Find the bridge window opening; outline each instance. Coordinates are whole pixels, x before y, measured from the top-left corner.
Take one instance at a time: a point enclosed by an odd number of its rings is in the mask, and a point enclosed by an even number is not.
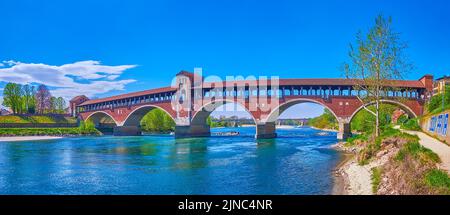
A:
[[[349,96],[349,90],[343,90],[342,92],[342,96]]]
[[[259,93],[260,96],[265,96],[266,94],[266,90],[260,90]]]
[[[336,96],[340,94],[339,89],[338,91],[337,89],[333,91],[333,95]]]

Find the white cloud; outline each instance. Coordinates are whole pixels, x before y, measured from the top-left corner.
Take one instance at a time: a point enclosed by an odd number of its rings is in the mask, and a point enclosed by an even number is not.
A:
[[[126,85],[135,81],[134,79],[121,80],[117,80],[125,70],[136,67],[136,65],[125,65],[113,66],[103,65],[98,61],[81,61],[69,64],[65,64],[60,66],[50,65],[39,63],[24,63],[10,60],[8,61],[3,61],[3,65],[9,65],[5,68],[0,68],[0,82],[13,82],[23,84],[44,84],[55,89],[51,91],[54,96],[61,96],[66,99],[70,99],[77,95],[85,95],[89,97],[115,90],[124,90]]]

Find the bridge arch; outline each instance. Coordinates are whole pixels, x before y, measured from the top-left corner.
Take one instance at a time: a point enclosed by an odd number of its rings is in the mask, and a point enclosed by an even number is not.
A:
[[[409,107],[403,103],[399,101],[383,99],[379,101],[383,104],[389,104],[394,105],[398,107],[407,113],[408,116],[412,118],[416,118],[417,116],[417,114]],[[352,115],[349,117],[348,122],[352,122],[350,121],[355,117],[357,113],[366,107],[371,106],[376,104],[376,102],[372,102],[362,105],[354,111]]]
[[[331,112],[335,118],[339,121],[339,119],[340,119],[332,109],[325,104],[319,101],[313,99],[303,98],[299,98],[297,99],[293,99],[288,101],[281,104],[273,110],[270,113],[263,121],[266,123],[271,122],[276,122],[276,121],[281,114],[286,110],[295,105],[303,103],[313,103],[318,104],[322,106]]]
[[[194,114],[192,117],[191,124],[195,125],[199,125],[205,123],[208,117],[215,110],[219,107],[223,106],[224,105],[232,103],[243,108],[252,118],[256,125],[257,121],[254,116],[244,105],[237,101],[225,99],[220,99],[222,100],[211,101],[205,104],[196,112]]]
[[[135,126],[139,127],[142,119],[148,112],[156,108],[157,109],[159,109],[163,111],[171,117],[171,119],[175,121],[174,116],[173,116],[166,110],[165,109],[155,105],[143,105],[130,112],[126,117],[122,125],[125,126]]]
[[[114,123],[116,127],[117,126],[120,124],[115,120],[113,116],[112,117],[109,113],[102,111],[97,111],[90,114],[86,117],[85,121],[90,120],[97,126],[99,126],[100,123]]]

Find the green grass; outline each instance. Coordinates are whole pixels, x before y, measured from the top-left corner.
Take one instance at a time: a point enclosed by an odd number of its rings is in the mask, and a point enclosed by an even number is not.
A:
[[[382,143],[385,140],[389,138],[394,138],[403,139],[407,141],[408,142],[417,142],[418,144],[419,139],[416,135],[412,135],[405,133],[404,133],[397,129],[395,129],[390,126],[386,126],[381,128],[381,132],[380,136],[374,139],[375,138],[370,138],[370,135],[366,134],[361,136],[362,137],[356,137],[356,139],[350,141],[355,141],[358,139],[364,140],[369,143],[359,152],[358,161],[359,165],[365,165],[369,163],[370,159],[377,154],[377,152],[381,149]]]
[[[400,128],[403,129],[407,130],[420,131],[421,129],[420,125],[419,124],[417,119],[410,119],[400,125]]]
[[[377,193],[382,176],[382,170],[383,169],[374,167],[374,168],[370,169],[372,170],[371,178],[372,182],[372,191],[373,193]]]
[[[438,155],[429,149],[424,147],[417,142],[419,141],[411,141],[407,143],[406,143],[404,147],[399,151],[395,157],[395,160],[400,161],[401,161],[405,160],[406,156],[410,155],[414,158],[418,159],[422,162],[425,163],[427,162],[436,163],[440,162],[440,159]]]
[[[10,115],[6,116],[0,116],[0,123],[75,123],[77,122],[76,118],[70,117],[60,116],[54,115],[56,116],[47,116],[43,115],[25,116],[13,115]]]
[[[101,132],[96,129],[91,123],[82,123],[79,127],[69,128],[0,128],[0,136],[39,136],[44,135],[55,136],[78,135],[101,135]]]
[[[447,173],[441,170],[435,169],[433,169],[426,173],[424,180],[425,178],[425,183],[429,186],[433,188],[436,188],[442,191],[442,193],[446,194],[450,194],[450,178]]]

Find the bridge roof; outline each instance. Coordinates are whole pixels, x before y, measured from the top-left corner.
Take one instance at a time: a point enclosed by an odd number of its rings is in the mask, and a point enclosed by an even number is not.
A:
[[[110,101],[128,98],[133,97],[143,96],[145,95],[161,93],[177,91],[176,90],[175,88],[167,87],[161,87],[163,88],[158,88],[154,89],[141,91],[124,94],[108,97],[97,99],[87,100],[89,101],[84,102],[81,104],[79,105],[86,105],[93,104]]]
[[[313,78],[309,79],[279,79],[279,84],[284,86],[288,85],[301,86],[354,86],[356,82],[360,82],[360,85],[364,83],[360,80],[350,79],[328,78]],[[421,81],[415,80],[392,80],[388,85],[394,87],[411,88],[426,88]],[[234,84],[242,86],[247,83],[248,85],[250,82],[250,86],[254,86],[257,81],[258,84],[261,80],[249,81],[250,80],[244,81],[239,80],[237,81],[209,82],[203,83],[203,87],[211,87],[212,83],[216,86],[219,84],[226,86],[225,84],[232,85]],[[272,82],[269,80],[267,80],[267,84],[270,84]]]

